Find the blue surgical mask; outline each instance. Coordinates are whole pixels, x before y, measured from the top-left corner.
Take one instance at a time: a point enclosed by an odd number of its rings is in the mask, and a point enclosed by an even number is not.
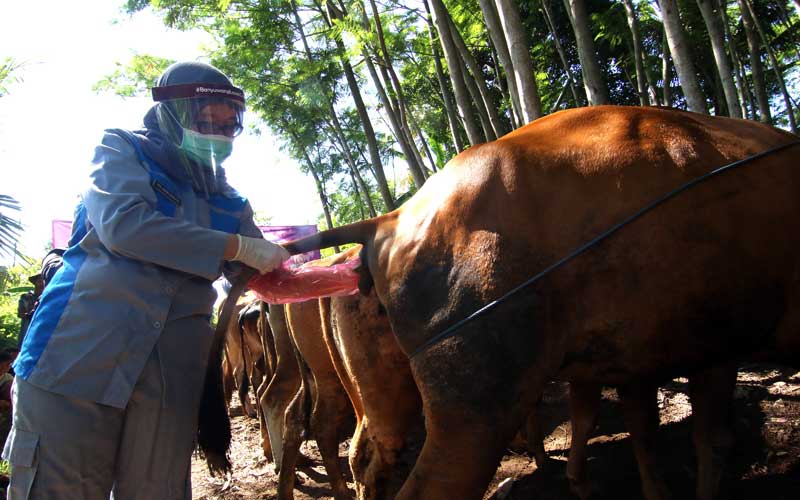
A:
[[[221,135],[216,135],[202,134],[194,130],[183,128],[183,138],[179,147],[190,158],[199,164],[213,168],[220,165],[226,158],[230,156],[232,149],[233,138]]]

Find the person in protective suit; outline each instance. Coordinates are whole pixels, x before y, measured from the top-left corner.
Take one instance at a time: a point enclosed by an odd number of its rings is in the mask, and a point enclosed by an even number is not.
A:
[[[44,286],[42,274],[38,273],[28,277],[29,282],[34,286],[33,290],[21,294],[18,301],[17,314],[21,321],[20,325],[20,329],[18,337],[18,345],[22,344],[40,296],[43,290]]]
[[[42,260],[41,270],[40,273],[42,277],[45,288],[52,279],[60,268],[63,262],[62,259],[65,249],[59,248],[54,248],[48,252]]]
[[[250,203],[227,184],[221,164],[230,155],[234,138],[241,132],[245,95],[218,69],[196,61],[170,65],[152,90],[155,104],[144,117],[144,130],[132,131],[108,129],[94,154],[92,179],[78,206],[69,245],[62,257],[62,265],[44,291],[13,369],[16,373],[13,426],[2,455],[12,464],[8,499],[108,499],[113,490],[114,499],[191,499],[190,460],[194,445],[199,402],[213,333],[210,324],[215,294],[211,284],[222,273],[233,280],[242,263],[264,273],[277,267],[290,256],[283,248],[264,240],[253,220]]]
[[[61,264],[61,255],[63,255],[63,249],[53,249],[43,258],[41,272],[29,277],[29,281],[34,285],[34,291],[21,294],[18,304],[18,315],[21,319],[21,324],[18,341],[18,346],[22,345],[29,325],[36,308],[38,308],[39,298],[43,290],[55,274]]]

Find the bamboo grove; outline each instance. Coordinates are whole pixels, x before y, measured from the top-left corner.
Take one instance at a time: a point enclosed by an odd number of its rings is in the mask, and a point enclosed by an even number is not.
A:
[[[697,112],[759,120],[797,132],[800,76],[800,0],[372,0],[129,0],[127,7],[132,13],[149,5],[164,15],[166,24],[183,29],[201,27],[213,34],[219,45],[211,55],[212,63],[227,71],[248,94],[249,105],[282,141],[286,150],[315,179],[328,227],[369,217],[397,207],[456,153],[476,143],[490,141],[539,117],[565,108],[600,104],[673,106]],[[392,166],[396,160],[407,166],[408,178],[394,178]]]

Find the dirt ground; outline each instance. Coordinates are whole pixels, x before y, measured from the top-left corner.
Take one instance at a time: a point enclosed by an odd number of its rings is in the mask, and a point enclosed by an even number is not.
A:
[[[724,498],[739,500],[797,500],[800,496],[800,372],[766,365],[753,365],[740,369],[734,404],[734,428],[736,441],[727,469]],[[555,460],[555,466],[548,472],[537,471],[535,461],[523,453],[507,452],[487,493],[485,499],[505,480],[510,488],[506,500],[572,500],[564,474],[571,435],[563,386],[553,384],[544,396],[542,415],[548,436],[545,445],[549,456]],[[242,415],[240,407],[234,407],[232,456],[234,471],[230,478],[210,478],[204,464],[195,458],[193,466],[194,499],[212,500],[221,499],[248,500],[276,498],[277,478],[272,464],[266,462],[261,453],[257,420]],[[629,440],[623,425],[615,391],[606,389],[596,434],[589,446],[589,474],[593,481],[597,500],[641,499],[638,473]],[[694,461],[690,438],[690,408],[686,379],[677,379],[660,390],[659,403],[661,418],[659,458],[661,470],[671,489],[675,499],[692,499],[695,478]],[[311,460],[297,471],[295,498],[299,500],[332,498],[325,471],[314,441],[303,444],[302,451]],[[340,457],[346,471],[348,442],[340,446]]]

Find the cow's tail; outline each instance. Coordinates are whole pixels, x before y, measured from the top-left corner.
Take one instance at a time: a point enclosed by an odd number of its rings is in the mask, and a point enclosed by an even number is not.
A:
[[[244,266],[242,271],[234,283],[220,311],[211,347],[201,403],[199,409],[197,439],[199,455],[204,458],[212,475],[224,474],[231,471],[231,464],[228,453],[231,441],[230,422],[225,401],[222,376],[222,353],[226,329],[230,322],[236,302],[245,290],[247,283],[256,271]]]
[[[284,247],[292,254],[298,254],[320,249],[351,243],[359,243],[366,246],[370,243],[374,236],[377,228],[382,221],[390,217],[394,217],[395,211],[375,218],[369,219],[324,231],[296,240],[283,244]]]

